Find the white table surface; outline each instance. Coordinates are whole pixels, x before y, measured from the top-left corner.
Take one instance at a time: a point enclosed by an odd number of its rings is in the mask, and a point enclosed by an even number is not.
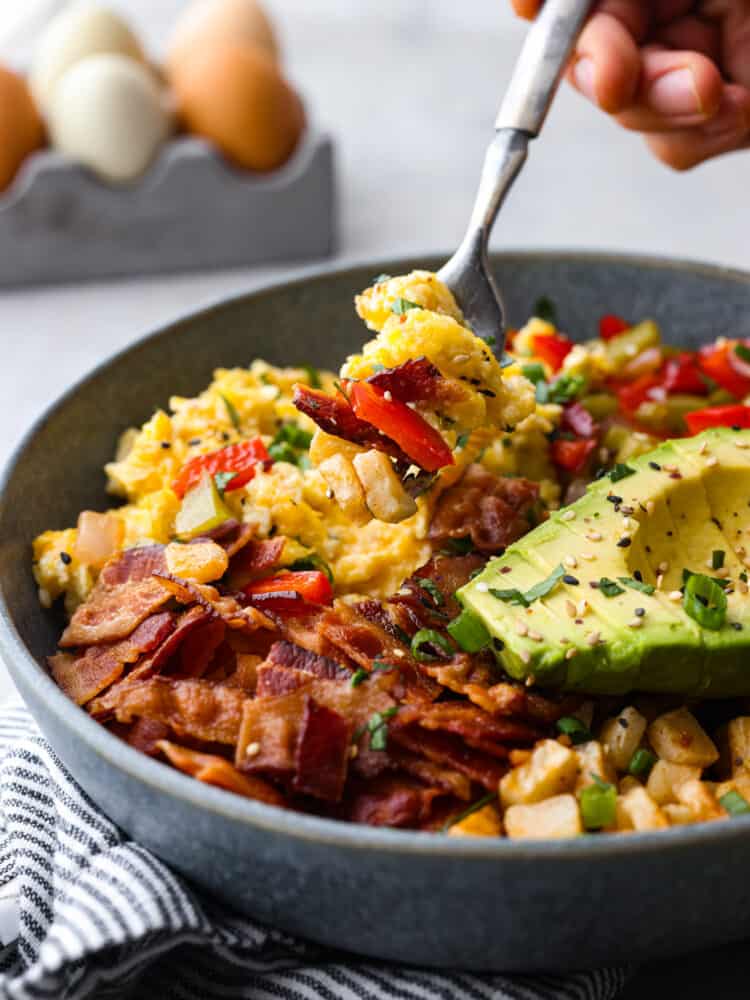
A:
[[[340,256],[353,258],[447,248],[455,245],[466,222],[483,153],[503,87],[525,29],[507,11],[506,0],[474,0],[458,5],[448,0],[267,0],[281,33],[289,75],[303,91],[317,118],[337,136],[340,189]],[[567,89],[561,92],[546,129],[496,227],[495,247],[558,246],[614,248],[703,259],[744,267],[748,249],[750,154],[729,157],[685,175],[675,175],[647,157],[638,137],[622,133]],[[93,364],[155,326],[220,295],[245,289],[288,268],[267,268],[0,292],[0,341],[5,359],[0,369],[0,462],[39,410]],[[127,14],[155,53],[161,49],[180,0],[123,0],[112,4]],[[0,698],[12,688],[0,664]],[[19,61],[25,53],[16,50],[3,54]],[[735,996],[728,985],[722,997]]]

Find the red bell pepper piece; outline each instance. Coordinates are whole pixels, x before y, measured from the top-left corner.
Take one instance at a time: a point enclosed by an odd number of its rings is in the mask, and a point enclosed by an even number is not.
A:
[[[404,403],[386,397],[385,391],[373,384],[365,382],[349,382],[347,386],[353,409],[357,417],[369,423],[398,444],[415,464],[426,471],[431,472],[455,463],[450,449],[439,433],[420,415]]]
[[[172,489],[181,500],[190,489],[198,484],[206,472],[211,476],[221,472],[225,473],[234,472],[235,476],[227,482],[223,492],[227,492],[240,488],[254,478],[258,463],[266,465],[272,462],[267,450],[259,436],[227,446],[212,452],[194,457],[183,466],[177,478],[172,484]]]
[[[730,404],[721,406],[710,407],[688,413],[685,418],[690,434],[697,434],[708,428],[717,427],[729,427],[750,428],[750,406]]]
[[[558,333],[539,333],[533,335],[531,339],[531,345],[534,356],[547,363],[553,372],[558,372],[565,358],[573,348],[573,342],[567,337]]]
[[[322,571],[285,571],[268,578],[248,584],[243,591],[253,604],[262,609],[277,611],[289,611],[298,610],[305,605],[330,605],[333,600],[333,590],[328,578]]]
[[[552,441],[550,455],[553,463],[564,470],[575,473],[582,471],[590,455],[597,445],[596,439],[588,439],[566,440],[562,438]]]
[[[654,392],[663,386],[662,381],[658,376],[651,374],[642,376],[629,383],[615,385],[614,389],[622,410],[629,414],[634,413],[642,403],[654,397]]]
[[[705,395],[709,392],[706,380],[701,375],[696,356],[690,352],[684,352],[667,360],[664,368],[663,383],[667,393],[684,393],[700,395]]]
[[[599,335],[602,340],[609,340],[629,329],[630,325],[618,315],[612,314],[602,315],[599,321]]]
[[[720,386],[737,397],[743,397],[750,392],[750,377],[742,371],[742,360],[737,358],[738,363],[734,364],[732,358],[737,341],[729,341],[720,345],[714,344],[700,349],[698,356],[700,368],[705,374]]]

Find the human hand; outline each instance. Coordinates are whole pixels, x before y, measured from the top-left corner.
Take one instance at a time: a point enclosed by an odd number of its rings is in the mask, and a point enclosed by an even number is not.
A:
[[[750,146],[750,2],[746,0],[604,0],[598,4],[579,38],[567,76],[574,87],[628,129],[644,133],[649,147],[662,162],[678,170],[686,170],[710,158]],[[541,7],[541,0],[511,0],[517,15],[532,19]]]

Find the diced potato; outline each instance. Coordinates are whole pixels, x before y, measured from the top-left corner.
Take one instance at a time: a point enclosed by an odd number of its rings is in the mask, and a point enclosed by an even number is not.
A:
[[[643,787],[640,781],[635,777],[631,775],[625,775],[620,781],[618,787],[619,792],[623,795],[635,788]]]
[[[555,796],[538,803],[526,805],[513,805],[506,811],[504,819],[507,836],[512,839],[553,839],[577,836],[583,832],[579,808],[576,798],[569,793]]]
[[[338,455],[342,455],[351,461],[356,455],[365,451],[362,447],[353,443],[327,433],[318,428],[314,432],[309,449],[309,457],[312,464],[317,467],[329,458]]]
[[[356,455],[353,460],[354,469],[364,491],[366,504],[372,515],[379,520],[390,523],[398,523],[413,515],[417,510],[416,502],[408,495],[396,474],[389,458],[382,452],[371,449],[366,452]]]
[[[668,821],[662,810],[643,787],[630,789],[621,799],[621,807],[623,814],[632,825],[633,829],[637,831],[657,830],[669,826]]]
[[[698,766],[702,768],[707,767],[714,763],[719,755],[716,746],[687,708],[683,707],[660,716],[654,720],[648,728],[648,735],[650,742],[658,756],[674,763]]]
[[[544,740],[535,747],[530,759],[525,763],[508,772],[500,781],[500,798],[505,809],[512,805],[533,803],[573,790],[578,776],[578,758],[575,752],[554,740]]]
[[[675,803],[667,803],[662,809],[668,820],[671,825],[688,825],[696,822],[695,817],[691,809],[686,805]]]
[[[452,825],[447,832],[451,836],[502,836],[502,824],[498,808],[492,803],[488,803],[486,806],[470,814],[462,820]]]
[[[727,736],[731,773],[735,778],[739,773],[746,772],[750,773],[750,717],[743,716],[731,720],[727,726]]]
[[[632,757],[639,746],[646,730],[647,722],[643,715],[633,706],[628,706],[621,711],[617,717],[606,720],[600,730],[600,740],[608,749],[612,762],[618,771],[627,771]]]
[[[338,505],[345,514],[356,523],[363,523],[370,520],[370,516],[366,507],[364,491],[351,461],[343,455],[337,453],[320,462],[318,469],[334,496]]]
[[[723,818],[727,815],[726,811],[719,803],[713,791],[707,783],[699,780],[690,780],[683,783],[677,790],[678,801],[689,808],[697,821],[705,821]]]
[[[646,786],[649,795],[660,805],[678,802],[677,789],[687,781],[700,779],[701,773],[701,767],[677,764],[661,759],[656,762],[650,773]]]
[[[594,775],[606,782],[613,784],[616,780],[615,771],[606,748],[599,742],[595,740],[590,740],[575,747],[573,751],[577,757],[579,771],[575,787],[577,792],[595,782]]]
[[[616,808],[615,829],[619,832],[628,832],[634,829],[633,823],[630,815],[630,811],[625,804],[625,793],[618,795],[616,802]]]
[[[166,548],[165,553],[167,568],[171,574],[201,583],[207,583],[220,579],[228,569],[228,557],[225,549],[214,542],[208,540],[189,544],[170,543]]]

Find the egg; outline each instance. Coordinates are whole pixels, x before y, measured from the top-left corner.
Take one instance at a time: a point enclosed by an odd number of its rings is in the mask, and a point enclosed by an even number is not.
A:
[[[269,171],[283,164],[293,152],[304,126],[304,114],[300,100],[281,74],[274,60],[256,45],[225,43],[195,51],[191,62],[180,65],[169,78],[177,99],[180,116],[187,130],[211,141],[232,161],[243,168],[259,171]]]
[[[43,113],[47,114],[57,82],[70,67],[80,60],[92,55],[106,53],[120,54],[145,64],[145,58],[140,43],[126,23],[116,14],[104,6],[84,0],[65,7],[62,12],[52,19],[38,42],[33,58],[29,78],[32,92]]]
[[[178,20],[167,49],[166,66],[168,73],[173,73],[193,59],[196,52],[213,45],[227,42],[252,43],[264,49],[276,61],[279,57],[279,50],[272,26],[262,7],[254,0],[194,0]]]
[[[55,148],[90,168],[104,180],[115,183],[133,181],[148,167],[170,130],[170,118],[158,86],[150,72],[140,64],[122,55],[102,54],[82,59],[65,72],[55,88],[49,110],[49,131]]]
[[[8,69],[0,66],[0,192],[11,183],[24,159],[44,143],[44,129],[42,121],[24,79]]]

